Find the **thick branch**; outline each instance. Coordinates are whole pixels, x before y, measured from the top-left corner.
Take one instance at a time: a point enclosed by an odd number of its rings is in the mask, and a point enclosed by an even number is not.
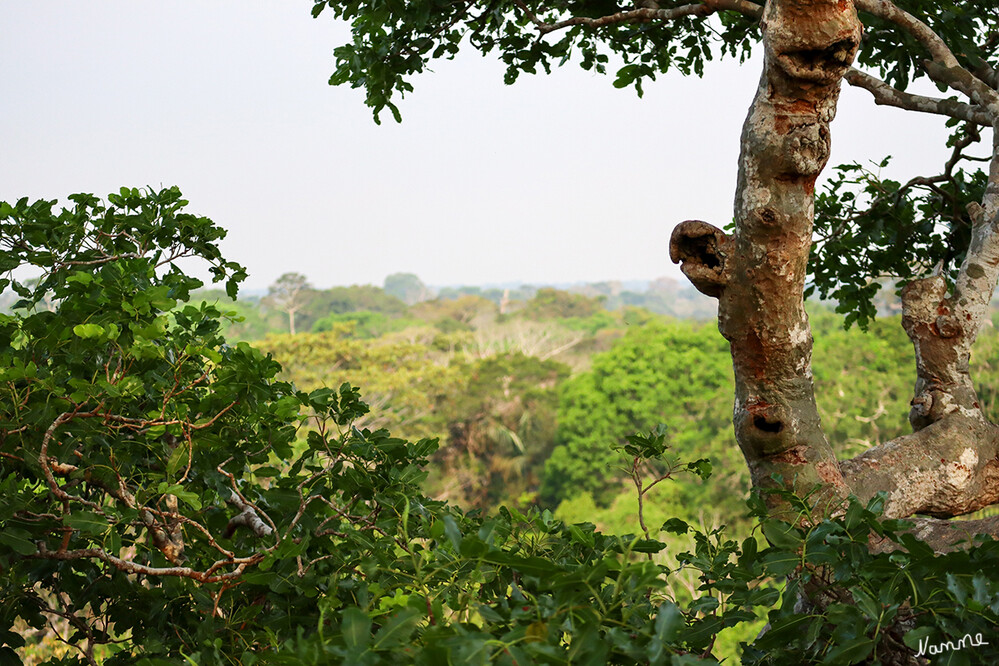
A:
[[[971,513],[999,501],[999,429],[977,416],[954,413],[916,432],[871,448],[856,458],[840,463],[844,479],[854,493],[865,502],[881,491],[889,491],[885,509],[886,518],[903,518],[916,514],[950,517]]]
[[[895,24],[917,39],[931,55],[932,61],[925,64],[928,73],[932,79],[965,94],[978,106],[999,110],[999,94],[961,66],[957,59],[942,38],[926,24],[888,0],[856,0],[857,8]]]
[[[991,126],[992,122],[988,114],[978,107],[952,99],[941,99],[909,93],[896,89],[885,82],[852,67],[845,75],[846,81],[852,85],[866,90],[872,94],[876,104],[891,106],[907,110],[942,115],[983,126]]]
[[[965,547],[971,543],[976,535],[988,535],[999,540],[999,515],[979,520],[943,520],[931,518],[913,518],[914,527],[908,532],[931,547],[937,554],[943,554]],[[889,552],[899,549],[898,545],[886,538],[877,543],[872,542],[872,551],[877,552]]]
[[[956,411],[982,418],[980,404],[971,379],[969,367],[972,347],[982,326],[987,319],[989,306],[999,275],[999,151],[994,147],[995,156],[990,169],[989,181],[983,206],[974,203],[969,206],[972,228],[971,240],[951,296],[947,296],[947,286],[942,276],[935,276],[911,282],[902,292],[903,325],[914,346],[917,370],[917,377],[910,419],[914,429],[919,430]]]
[[[868,12],[878,17],[891,22],[907,31],[925,47],[935,61],[947,67],[958,66],[958,61],[948,46],[929,26],[888,0],[856,0],[856,5],[859,10]]]
[[[240,513],[229,520],[225,532],[226,538],[231,537],[235,530],[241,527],[246,527],[258,537],[262,538],[270,535],[273,531],[272,527],[263,521],[252,506],[236,494],[232,492],[227,501],[240,509]]]

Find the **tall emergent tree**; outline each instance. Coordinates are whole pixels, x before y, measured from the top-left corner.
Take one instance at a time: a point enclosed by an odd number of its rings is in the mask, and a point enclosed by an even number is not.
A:
[[[326,9],[352,22],[353,42],[336,49],[337,67],[330,83],[364,87],[376,117],[386,107],[399,119],[393,99],[413,89],[408,79],[435,58],[454,56],[462,45],[497,54],[508,65],[506,81],[577,58],[583,68],[605,72],[611,52],[624,61],[613,85],[637,87],[670,68],[700,74],[713,49],[742,58],[758,43],[766,52],[760,83],[743,130],[732,234],[699,220],[680,223],[670,240],[670,255],[700,292],[719,299],[719,328],[730,344],[736,380],[734,430],[757,488],[785,482],[798,492],[818,487],[830,502],[853,493],[865,500],[885,490],[887,516],[959,517],[999,501],[999,428],[984,419],[967,366],[999,273],[999,150],[993,149],[988,172],[965,173],[966,151],[999,121],[999,81],[993,53],[999,31],[997,3],[928,2],[924,0],[774,0],[762,4],[741,0],[639,2],[631,9],[596,0],[566,3],[541,0],[358,2],[315,2],[314,16]],[[850,321],[868,322],[879,278],[887,274],[902,280],[903,323],[915,349],[917,375],[910,417],[914,432],[841,462],[823,431],[816,407],[811,371],[812,338],[803,303],[806,289],[837,297]],[[876,103],[944,116],[954,131],[949,144],[954,150],[941,174],[904,183],[881,182],[855,165],[844,167],[826,191],[816,196],[816,180],[828,161],[831,122],[843,79],[870,92]],[[999,518],[952,527],[947,520],[924,519],[923,529],[941,549],[972,530],[999,534]],[[942,92],[939,98],[907,93],[908,83],[926,75]],[[808,282],[810,252],[813,280]]]
[[[293,336],[296,332],[295,321],[296,314],[306,306],[313,294],[312,289],[305,276],[295,272],[282,274],[268,289],[268,294],[262,303],[271,306],[287,314],[289,321],[289,331]]]

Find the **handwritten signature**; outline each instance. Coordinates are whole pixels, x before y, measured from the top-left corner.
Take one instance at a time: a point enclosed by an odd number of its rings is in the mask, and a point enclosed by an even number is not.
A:
[[[919,649],[915,656],[918,657],[925,655],[938,655],[948,651],[954,651],[961,650],[967,647],[977,647],[990,644],[982,639],[982,633],[977,633],[973,638],[970,634],[966,634],[955,643],[954,641],[948,641],[935,644],[929,644],[929,638],[919,639]]]

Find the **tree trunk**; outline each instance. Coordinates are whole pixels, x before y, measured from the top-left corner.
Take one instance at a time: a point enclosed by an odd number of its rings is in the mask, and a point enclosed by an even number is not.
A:
[[[811,334],[802,299],[812,234],[815,182],[829,155],[829,124],[835,113],[840,84],[856,52],[862,30],[852,1],[845,0],[771,0],[762,17],[766,61],[761,82],[743,130],[733,237],[700,220],[684,222],[675,229],[670,245],[671,257],[701,292],[719,298],[719,329],[730,342],[736,381],[734,431],[757,488],[776,485],[775,476],[801,495],[819,487],[819,498],[831,502],[853,493],[863,501],[887,491],[886,517],[906,517],[921,513],[942,518],[964,515],[999,501],[999,429],[984,418],[968,369],[972,345],[984,321],[999,273],[999,148],[995,146],[985,199],[969,211],[974,222],[972,241],[951,294],[940,275],[914,281],[903,291],[903,324],[914,346],[917,375],[910,419],[915,432],[871,449],[854,459],[839,463],[820,426],[811,376]],[[951,51],[923,24],[884,0],[856,0],[857,6],[905,28],[923,42],[935,59],[926,66],[932,78],[970,96],[977,112],[999,126],[999,95],[958,65]],[[973,525],[954,525],[949,533],[940,521],[922,520],[921,530],[943,551]],[[999,519],[976,522],[973,528],[999,535]],[[780,514],[780,501],[770,497],[771,510]]]
[[[671,240],[671,257],[700,291],[719,298],[719,329],[731,345],[736,384],[734,420],[736,438],[749,465],[754,487],[774,486],[773,475],[778,475],[802,493],[819,484],[832,496],[844,495],[846,487],[833,452],[821,428],[813,390],[811,367],[812,338],[803,300],[807,261],[812,237],[815,181],[827,161],[830,145],[829,124],[835,113],[841,79],[850,65],[859,44],[862,29],[852,2],[828,0],[780,0],[769,3],[762,19],[765,49],[764,73],[742,132],[739,178],[735,201],[735,234],[731,237],[705,222],[685,222],[677,227]]]

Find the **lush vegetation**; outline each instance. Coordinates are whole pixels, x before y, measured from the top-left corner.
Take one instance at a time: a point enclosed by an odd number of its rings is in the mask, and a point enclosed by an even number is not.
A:
[[[2,280],[20,298],[0,320],[0,640],[0,663],[214,664],[295,663],[711,663],[741,651],[745,663],[856,663],[901,640],[910,647],[993,630],[999,613],[999,588],[986,573],[999,565],[996,541],[940,558],[904,530],[905,523],[878,519],[879,501],[850,507],[834,520],[812,515],[808,498],[788,498],[801,514],[794,525],[765,518],[761,497],[752,498],[742,537],[714,525],[695,529],[692,505],[718,507],[724,520],[738,520],[746,486],[725,431],[729,377],[723,347],[713,328],[620,312],[552,310],[550,293],[523,317],[468,318],[460,331],[425,325],[410,333],[357,338],[352,324],[339,322],[328,332],[267,337],[257,346],[225,341],[225,312],[191,294],[201,285],[173,264],[183,256],[202,256],[233,299],[243,270],[217,252],[224,230],[189,212],[176,188],[155,192],[124,190],[103,200],[76,194],[66,210],[49,201],[0,203],[1,271],[34,269],[37,278]],[[831,336],[827,369],[815,369],[833,422],[861,445],[900,429],[896,403],[905,392],[890,328]],[[581,342],[546,347],[536,356],[511,343],[544,321],[559,335],[586,330],[629,329],[601,353]],[[852,595],[824,609],[794,609],[799,588],[832,583]],[[845,382],[839,369],[863,363],[900,382],[897,394]],[[992,657],[995,647],[950,653],[955,665]],[[432,319],[455,308],[442,304],[404,315]],[[377,410],[362,401],[353,381],[371,385]],[[912,630],[901,636],[883,629],[897,616]],[[680,374],[693,389],[662,385]]]

